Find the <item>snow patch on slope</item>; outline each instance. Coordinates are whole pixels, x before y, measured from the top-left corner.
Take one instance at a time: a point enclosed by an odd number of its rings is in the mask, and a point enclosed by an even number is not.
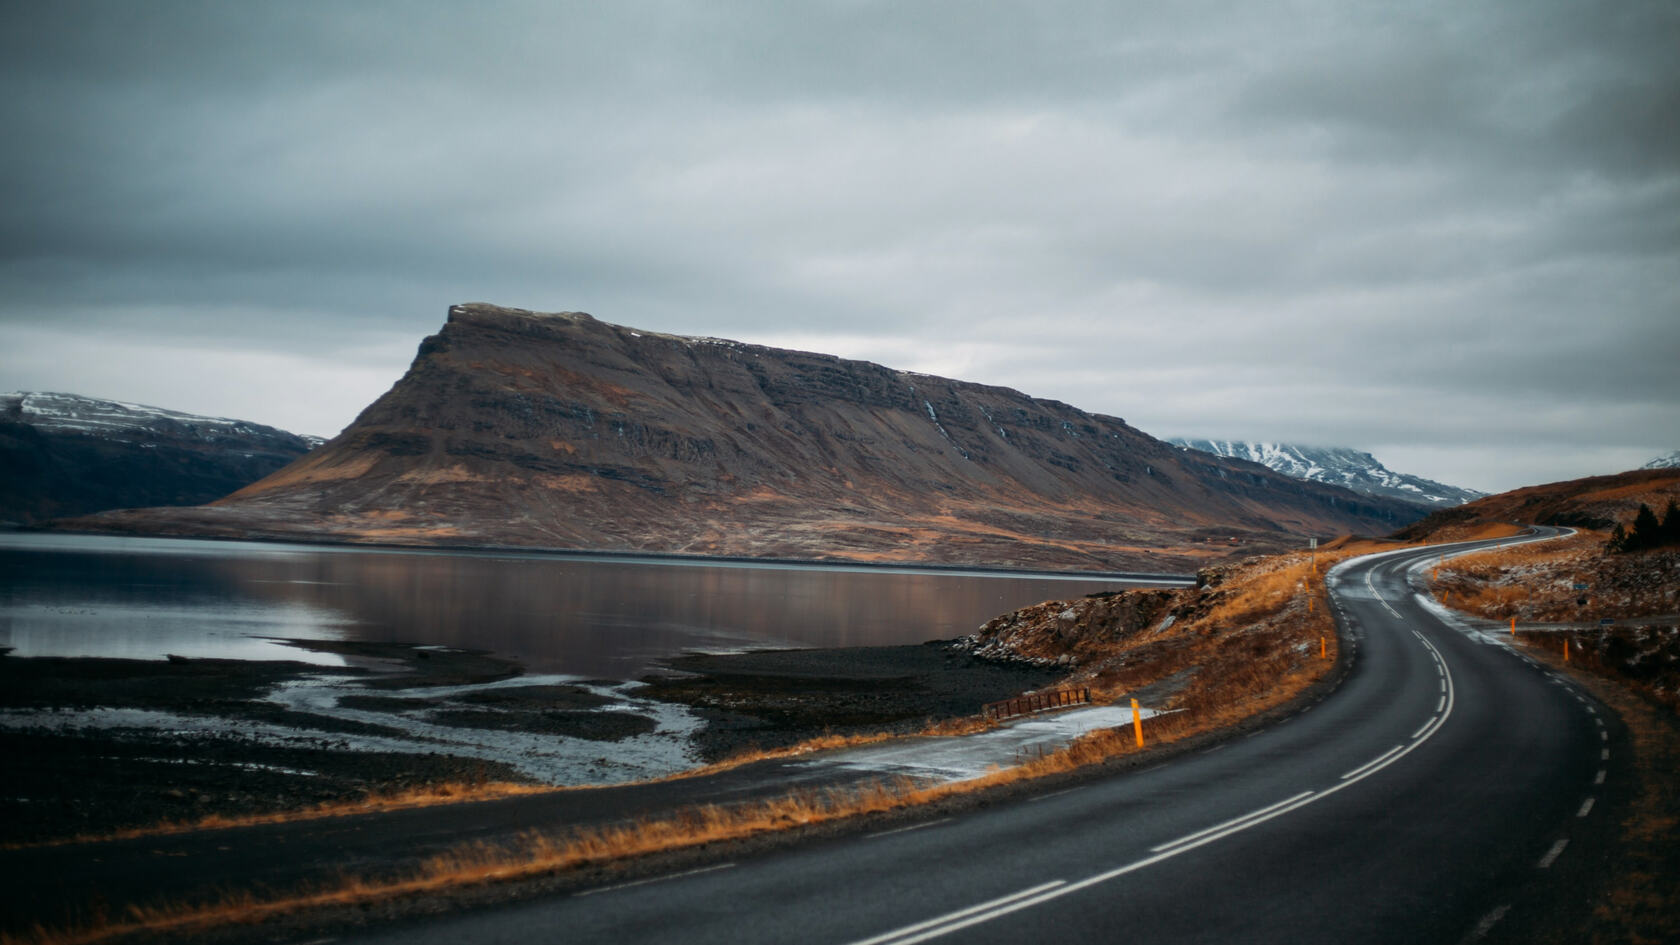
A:
[[[285,436],[288,432],[238,419],[201,416],[145,405],[52,392],[14,392],[0,395],[0,415],[28,424],[44,432],[81,434],[128,442],[140,433],[165,432],[175,435],[186,435],[208,442],[234,437]],[[312,448],[326,442],[322,437],[299,435]]]
[[[1254,462],[1291,477],[1340,486],[1362,494],[1395,498],[1433,507],[1453,506],[1482,497],[1485,493],[1447,485],[1431,480],[1390,470],[1369,453],[1348,448],[1327,448],[1281,443],[1172,438],[1165,441],[1186,449],[1193,449],[1223,457]]]

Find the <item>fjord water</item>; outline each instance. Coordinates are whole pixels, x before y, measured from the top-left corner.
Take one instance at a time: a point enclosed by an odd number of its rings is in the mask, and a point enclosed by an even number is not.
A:
[[[340,657],[285,644],[286,640],[370,641],[483,649],[521,660],[529,671],[632,679],[664,658],[692,651],[903,644],[965,635],[998,614],[1030,604],[1125,586],[1109,579],[510,553],[415,551],[308,545],[40,534],[0,534],[0,643],[21,656],[97,656],[161,660],[167,655],[253,659],[300,659],[338,665]]]

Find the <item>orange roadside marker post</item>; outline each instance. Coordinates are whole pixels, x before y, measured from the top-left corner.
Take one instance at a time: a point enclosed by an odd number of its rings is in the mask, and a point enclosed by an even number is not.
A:
[[[1514,636],[1516,624],[1516,620],[1514,616],[1510,618],[1510,634]]]
[[[1136,744],[1140,748],[1144,747],[1144,740],[1141,719],[1140,707],[1137,698],[1132,698],[1131,703]]]
[[[1321,636],[1321,659],[1327,659],[1327,641],[1325,636]]]

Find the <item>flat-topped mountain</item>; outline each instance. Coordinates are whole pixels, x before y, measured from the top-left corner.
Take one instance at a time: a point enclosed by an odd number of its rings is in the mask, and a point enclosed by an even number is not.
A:
[[[1360,493],[1411,502],[1434,509],[1457,505],[1483,497],[1486,493],[1449,485],[1411,474],[1395,472],[1367,452],[1345,447],[1315,447],[1296,444],[1198,439],[1170,438],[1169,443],[1218,455],[1257,463],[1289,476],[1337,485]]]
[[[79,515],[106,509],[167,505],[192,506],[218,499],[285,466],[323,441],[247,421],[194,415],[154,407],[62,393],[16,392],[0,395],[0,521],[28,524],[60,516]]]
[[[1114,419],[1000,388],[893,370],[876,364],[707,338],[678,337],[614,326],[580,313],[545,314],[475,304],[453,306],[442,332],[426,339],[407,374],[337,437],[294,464],[208,507],[101,515],[76,526],[108,530],[460,545],[513,545],[629,551],[1027,566],[1183,570],[1237,541],[1248,548],[1299,544],[1306,535],[1390,531],[1418,516],[1417,508],[1177,449]]]

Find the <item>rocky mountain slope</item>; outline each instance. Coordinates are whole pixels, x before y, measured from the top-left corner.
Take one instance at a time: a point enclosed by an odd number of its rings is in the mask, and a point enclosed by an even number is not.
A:
[[[0,396],[0,520],[23,524],[108,509],[171,505],[188,506],[213,501],[280,469],[324,441],[240,420],[198,416],[151,407],[59,393],[16,392]]]
[[[614,326],[580,313],[545,314],[476,304],[451,307],[444,330],[424,341],[408,373],[339,436],[298,462],[207,508],[108,514],[76,525],[104,530],[462,545],[516,545],[701,554],[1183,571],[1212,556],[1300,544],[1304,535],[1389,531],[1417,516],[1416,506],[1281,476],[1263,468],[1176,449],[1113,419],[1005,389],[892,370],[875,364],[712,339],[671,336]]]
[[[1474,490],[1451,486],[1421,477],[1392,471],[1369,453],[1348,448],[1309,447],[1293,444],[1171,438],[1166,442],[1216,455],[1258,463],[1276,471],[1296,478],[1338,485],[1362,494],[1401,500],[1433,508],[1449,507],[1479,498],[1487,494]]]
[[[1667,469],[1680,468],[1680,450],[1676,450],[1655,458],[1643,465],[1641,469]]]

